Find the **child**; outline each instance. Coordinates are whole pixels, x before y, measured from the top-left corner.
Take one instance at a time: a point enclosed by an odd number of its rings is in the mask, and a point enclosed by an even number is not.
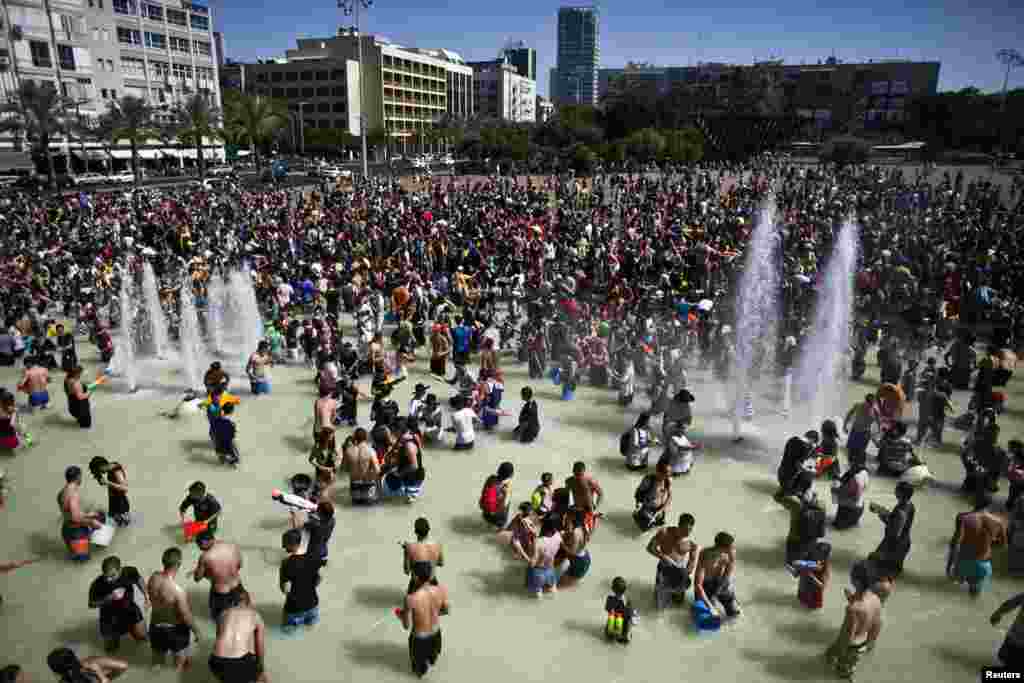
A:
[[[435,394],[428,394],[418,416],[424,437],[431,442],[435,442],[441,438],[443,430],[443,413]]]
[[[801,604],[810,609],[819,609],[823,607],[823,597],[831,578],[831,544],[819,540],[807,553],[803,561],[794,563],[794,567],[798,581],[798,598]]]
[[[481,405],[480,412],[481,420],[485,430],[492,430],[497,426],[502,412],[500,407],[504,391],[503,374],[500,370],[494,372],[493,376],[489,376],[486,380],[487,391],[486,396]]]
[[[513,432],[521,443],[531,443],[536,439],[540,432],[539,413],[537,402],[533,398],[533,392],[531,387],[524,387],[521,391],[521,398],[523,402],[519,417],[518,423]]]
[[[550,471],[542,474],[540,485],[536,487],[531,497],[531,502],[533,510],[539,516],[544,516],[548,514],[552,508],[554,487],[553,486],[553,475]]]
[[[413,395],[409,402],[408,415],[414,417],[420,418],[420,412],[424,404],[424,400],[429,386],[421,383],[417,383],[414,388]]]
[[[214,448],[219,457],[221,463],[237,467],[240,457],[235,439],[237,432],[236,425],[230,418],[234,411],[235,403],[228,402],[223,405],[217,415],[211,419],[211,436],[214,443]]]
[[[621,643],[629,643],[631,639],[631,627],[637,622],[637,615],[626,595],[627,581],[621,576],[615,578],[612,583],[612,594],[606,598],[605,609],[608,616],[605,632],[606,638],[610,640],[616,640]]]

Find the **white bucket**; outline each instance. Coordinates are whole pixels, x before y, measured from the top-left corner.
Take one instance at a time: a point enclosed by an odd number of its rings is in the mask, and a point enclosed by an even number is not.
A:
[[[115,532],[115,527],[109,524],[105,524],[97,529],[93,530],[90,539],[92,544],[102,547],[108,547],[112,542]]]

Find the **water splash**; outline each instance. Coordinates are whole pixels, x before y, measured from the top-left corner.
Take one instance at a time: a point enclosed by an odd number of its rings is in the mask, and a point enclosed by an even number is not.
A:
[[[815,307],[814,326],[806,340],[795,371],[794,382],[798,401],[808,403],[814,423],[843,412],[848,374],[844,372],[844,359],[849,349],[854,303],[854,280],[858,264],[859,250],[859,230],[854,220],[847,220],[841,227],[825,270]]]
[[[149,336],[154,352],[159,359],[168,357],[170,349],[168,325],[159,297],[159,290],[154,270],[150,262],[146,261],[143,266],[142,293],[149,326]]]
[[[124,379],[130,391],[135,392],[138,386],[138,370],[135,343],[135,329],[134,280],[130,268],[126,268],[126,272],[122,275],[119,296],[120,327],[114,339],[114,353],[109,368],[110,374]]]
[[[210,278],[207,287],[208,294],[207,301],[207,330],[211,349],[215,355],[225,354],[225,328],[227,313],[229,307],[228,288],[223,277],[215,275]]]
[[[263,337],[263,325],[251,274],[247,271],[232,271],[228,283],[229,297],[232,303],[231,310],[234,318],[232,328],[238,331],[244,366],[250,354],[254,352]]]
[[[197,308],[196,308],[191,276],[187,272],[182,276],[180,294],[180,333],[181,355],[183,370],[190,389],[199,389],[204,386],[203,379],[205,372],[205,347],[202,338]]]
[[[770,363],[770,354],[775,345],[780,317],[781,260],[781,240],[775,224],[775,206],[770,202],[760,213],[749,242],[737,297],[735,322],[736,352],[734,367],[734,436],[740,437],[740,416],[753,416],[753,385],[760,369],[767,370]]]

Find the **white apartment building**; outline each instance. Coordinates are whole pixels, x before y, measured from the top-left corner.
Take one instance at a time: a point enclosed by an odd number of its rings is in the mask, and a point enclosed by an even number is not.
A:
[[[497,60],[471,63],[474,74],[474,91],[478,113],[484,116],[514,122],[528,122],[532,123],[536,121],[536,97],[537,93],[535,80],[520,75],[515,67],[508,62],[507,58]]]
[[[169,117],[171,107],[196,92],[205,95],[216,108],[221,102],[210,7],[197,3],[163,0],[2,0],[0,51],[0,95],[6,102],[25,79],[51,85],[75,103],[76,116],[94,120],[122,95],[140,96],[162,110],[158,116]],[[165,157],[195,158],[195,151],[154,142],[139,154],[146,160]],[[107,155],[98,149],[84,151],[76,144],[71,144],[71,153],[94,160]],[[209,156],[223,158],[223,149],[212,142]],[[0,139],[0,147],[10,148],[16,142],[11,135]],[[127,150],[115,148],[109,152],[116,159],[125,159]],[[70,146],[60,140],[52,145],[66,152]]]

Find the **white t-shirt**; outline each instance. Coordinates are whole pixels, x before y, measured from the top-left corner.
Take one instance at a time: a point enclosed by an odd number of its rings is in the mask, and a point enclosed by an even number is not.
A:
[[[456,436],[456,444],[460,445],[465,444],[473,443],[475,439],[474,421],[477,416],[471,408],[463,408],[452,414],[452,421]]]
[[[689,472],[693,464],[694,458],[692,448],[692,444],[686,436],[681,433],[672,437],[669,441],[668,447],[670,454],[670,466],[673,474],[684,474]]]

